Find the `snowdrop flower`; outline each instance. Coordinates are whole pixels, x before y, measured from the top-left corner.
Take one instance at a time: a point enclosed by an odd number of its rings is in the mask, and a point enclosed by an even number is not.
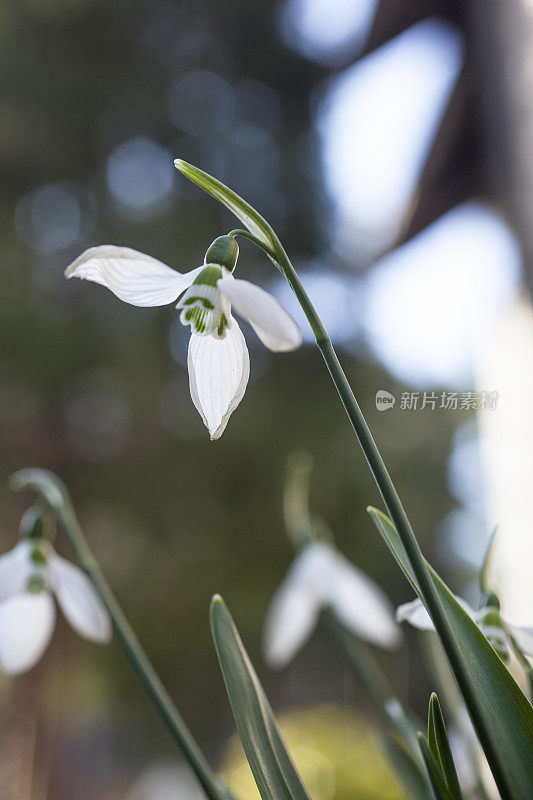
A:
[[[529,656],[533,656],[533,627],[523,627],[512,625],[502,619],[497,598],[491,595],[486,605],[477,611],[473,610],[465,600],[459,597],[455,597],[463,608],[476,623],[487,639],[503,661],[508,661],[510,657],[510,639],[513,638],[522,652]],[[419,630],[434,630],[434,626],[428,613],[420,599],[416,599],[399,606],[396,611],[396,618],[398,622],[406,621]]]
[[[286,577],[272,599],[265,622],[263,645],[266,659],[271,666],[282,667],[288,663],[309,636],[317,622],[321,609],[330,607],[341,623],[361,638],[386,648],[392,648],[398,644],[400,636],[389,601],[380,588],[367,576],[332,547],[322,542],[315,541],[304,548],[294,561]]]
[[[128,248],[106,245],[85,250],[65,271],[66,278],[76,277],[96,282],[108,288],[122,300],[136,306],[159,306],[174,302],[182,295],[177,307],[181,310],[180,321],[191,328],[188,356],[188,366],[191,397],[213,439],[218,439],[224,431],[230,416],[242,399],[249,379],[249,354],[241,329],[232,315],[232,308],[251,325],[263,344],[275,353],[293,350],[301,344],[301,334],[295,322],[274,298],[259,287],[247,281],[234,278],[232,273],[238,257],[238,245],[232,237],[222,236],[215,240],[206,253],[205,264],[183,275],[149,256]]]
[[[111,639],[111,624],[106,611],[87,578],[79,568],[56,554],[50,543],[43,539],[24,539],[9,552],[0,557],[0,668],[3,672],[14,675],[30,669],[38,662],[49,643],[54,629],[56,616],[53,593],[68,623],[83,637],[101,644]]]

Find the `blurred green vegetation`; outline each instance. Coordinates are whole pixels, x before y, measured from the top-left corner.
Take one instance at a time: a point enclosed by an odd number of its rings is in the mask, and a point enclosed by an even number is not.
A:
[[[309,791],[314,800],[348,800],[353,797],[362,800],[404,800],[405,796],[386,763],[380,749],[375,731],[367,723],[335,705],[327,705],[314,708],[295,710],[280,717],[281,730]],[[237,738],[231,743],[221,769],[232,791],[243,800],[258,800],[259,794]]]
[[[220,757],[233,725],[208,631],[207,610],[211,593],[221,592],[232,611],[275,707],[340,700],[366,710],[364,699],[330,644],[318,634],[286,672],[276,676],[262,669],[259,650],[261,624],[269,599],[293,557],[281,520],[282,489],[287,455],[302,444],[314,454],[312,506],[329,523],[341,550],[386,587],[394,603],[409,599],[410,592],[365,515],[365,505],[381,503],[319,356],[310,345],[295,354],[272,357],[248,334],[252,365],[251,385],[221,440],[212,444],[189,397],[185,359],[187,336],[173,308],[139,309],[127,306],[99,286],[63,281],[63,269],[86,246],[108,242],[136,247],[182,270],[198,265],[212,239],[234,225],[224,211],[175,173],[171,158],[179,155],[228,181],[272,220],[292,256],[320,256],[324,243],[328,207],[312,147],[309,111],[313,91],[328,72],[292,53],[278,38],[275,5],[270,3],[67,0],[6,0],[0,9],[2,188],[0,211],[2,290],[0,294],[0,414],[2,483],[11,471],[26,466],[44,466],[56,471],[69,486],[84,528],[105,572],[189,724],[214,760]],[[79,641],[60,623],[53,645],[38,671],[45,711],[53,720],[46,733],[53,798],[101,797],[112,774],[129,774],[152,756],[172,749],[116,645],[101,650]],[[404,414],[381,414],[373,408],[376,389],[399,387],[355,345],[340,355],[430,559],[436,526],[452,504],[444,488],[444,464],[454,422],[443,412]],[[109,187],[109,158],[124,142],[140,139],[157,144],[169,157],[170,183],[160,201],[136,209],[118,200]],[[200,71],[222,81],[227,101],[227,126],[216,128],[206,97],[195,104],[182,81]],[[408,675],[408,653],[382,658],[401,696],[421,704],[426,691],[418,662]],[[25,501],[0,490],[1,549],[12,547]],[[261,255],[244,245],[239,264],[240,273],[266,285],[274,275]],[[330,713],[287,717],[287,725],[321,730],[333,749],[334,721]],[[342,734],[364,761],[369,744],[363,723],[347,722]],[[358,794],[347,763],[335,798],[379,796]],[[187,129],[178,111],[188,97],[198,124]],[[10,709],[11,689],[3,683],[3,708]],[[34,194],[52,185],[52,194]]]

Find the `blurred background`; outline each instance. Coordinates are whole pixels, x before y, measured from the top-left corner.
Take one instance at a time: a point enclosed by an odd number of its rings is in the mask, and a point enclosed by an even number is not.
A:
[[[380,758],[372,747],[368,702],[340,656],[320,630],[288,668],[279,674],[265,668],[260,651],[261,628],[268,602],[294,556],[283,527],[282,492],[287,456],[303,444],[315,456],[311,505],[330,525],[341,551],[385,587],[394,605],[412,598],[410,590],[378,538],[364,507],[381,502],[296,302],[262,254],[243,242],[238,273],[273,291],[300,322],[306,343],[297,353],[273,357],[246,328],[252,363],[249,388],[221,440],[212,444],[189,396],[186,362],[188,335],[173,308],[141,309],[126,305],[99,286],[63,279],[64,268],[86,247],[107,242],[137,248],[182,271],[199,265],[212,239],[236,226],[233,217],[174,170],[172,159],[179,156],[227,182],[261,212],[275,227],[326,324],[428,557],[458,592],[476,601],[474,576],[492,527],[500,523],[499,580],[511,619],[531,624],[530,538],[525,511],[533,475],[531,406],[533,337],[529,299],[532,254],[533,4],[528,0],[385,0],[175,1],[167,0],[6,0],[0,5],[2,189],[0,211],[2,282],[0,297],[0,424],[1,438],[0,542],[4,551],[15,545],[20,515],[30,501],[3,488],[11,470],[40,465],[56,471],[70,487],[83,526],[103,569],[185,718],[215,766],[235,772],[245,768],[232,740],[233,723],[210,638],[206,611],[213,591],[223,593],[277,712],[297,731],[319,731],[312,744],[293,741],[315,759],[324,738],[322,781],[313,795],[319,800],[384,797],[385,777],[375,789],[352,782],[359,768]],[[2,797],[22,800],[157,800],[196,797],[194,786],[115,643],[105,650],[83,643],[60,621],[51,647],[39,667],[17,681],[0,680]],[[378,656],[401,698],[423,715],[430,685],[415,637],[407,631],[401,652]],[[395,404],[383,412],[375,402],[380,390],[394,395]]]

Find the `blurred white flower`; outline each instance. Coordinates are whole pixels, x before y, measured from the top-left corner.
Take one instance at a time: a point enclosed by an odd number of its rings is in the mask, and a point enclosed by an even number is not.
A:
[[[82,637],[100,643],[107,643],[111,637],[111,624],[107,613],[87,578],[79,568],[57,555],[49,542],[42,539],[25,539],[17,544],[11,551],[0,557],[0,669],[5,673],[15,675],[30,669],[38,662],[49,643],[55,626],[56,614],[53,598],[54,594],[67,621]]]
[[[185,291],[177,306],[181,311],[181,323],[191,326],[192,333],[189,345],[188,364],[191,397],[213,439],[218,439],[224,431],[230,416],[243,397],[249,377],[249,354],[241,329],[231,313],[231,307],[250,324],[264,345],[276,353],[296,349],[301,343],[301,334],[295,322],[275,299],[261,288],[247,281],[234,278],[230,270],[208,258],[213,246],[208,251],[205,264],[185,274],[180,273],[151,257],[129,248],[105,245],[86,250],[64,271],[67,278],[76,277],[96,282],[107,287],[121,300],[137,306],[159,306],[174,302]],[[232,269],[236,261],[238,246],[231,240],[235,249]]]
[[[286,577],[272,599],[265,621],[263,643],[265,658],[271,666],[282,667],[290,661],[309,636],[317,621],[322,608],[331,608],[341,623],[347,628],[363,639],[386,648],[392,648],[400,642],[400,632],[395,622],[392,608],[386,596],[377,584],[332,547],[322,542],[313,542],[305,547],[293,563]]]
[[[514,639],[519,648],[525,655],[533,656],[533,627],[516,626],[509,623],[502,618],[497,607],[488,605],[475,612],[463,598],[455,597],[466,612],[476,623],[500,657],[504,660],[508,660],[510,653],[510,636]],[[420,630],[435,630],[431,619],[421,600],[417,598],[398,607],[396,611],[396,621],[401,622],[405,621]]]

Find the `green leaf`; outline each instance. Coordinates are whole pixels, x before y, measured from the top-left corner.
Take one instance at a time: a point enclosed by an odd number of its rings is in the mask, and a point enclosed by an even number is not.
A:
[[[175,159],[174,164],[179,171],[228,208],[254,236],[262,242],[275,257],[279,240],[268,222],[249,204],[231,189],[215,178],[198,168],[180,159]]]
[[[450,800],[450,795],[448,794],[446,785],[441,772],[440,767],[434,755],[429,746],[428,741],[422,733],[418,733],[418,739],[420,748],[433,791],[436,800]]]
[[[407,554],[394,526],[387,516],[374,507],[368,506],[367,511],[381,534],[388,548],[404,573],[405,576],[417,594],[420,596],[420,592],[414,572]]]
[[[311,800],[285,745],[270,706],[240,638],[233,621],[221,597],[216,595],[212,599],[210,611],[211,630],[238,732],[258,788],[263,800]]]
[[[533,708],[483,634],[436,572],[428,565],[433,582],[445,614],[456,640],[463,669],[463,685],[461,689],[464,701],[499,787],[503,800],[530,800],[533,796]],[[370,507],[369,512],[383,538],[418,595],[423,600],[408,559],[392,523],[386,516],[376,509]]]
[[[423,771],[422,762],[418,763],[415,759],[410,751],[402,743],[392,736],[388,735],[381,737],[381,743],[387,758],[404,787],[407,795],[412,800],[432,800],[432,790]]]
[[[447,789],[447,797],[450,800],[462,800],[462,795],[448,738],[442,713],[437,696],[434,692],[430,697],[428,715],[428,746],[438,764]]]

